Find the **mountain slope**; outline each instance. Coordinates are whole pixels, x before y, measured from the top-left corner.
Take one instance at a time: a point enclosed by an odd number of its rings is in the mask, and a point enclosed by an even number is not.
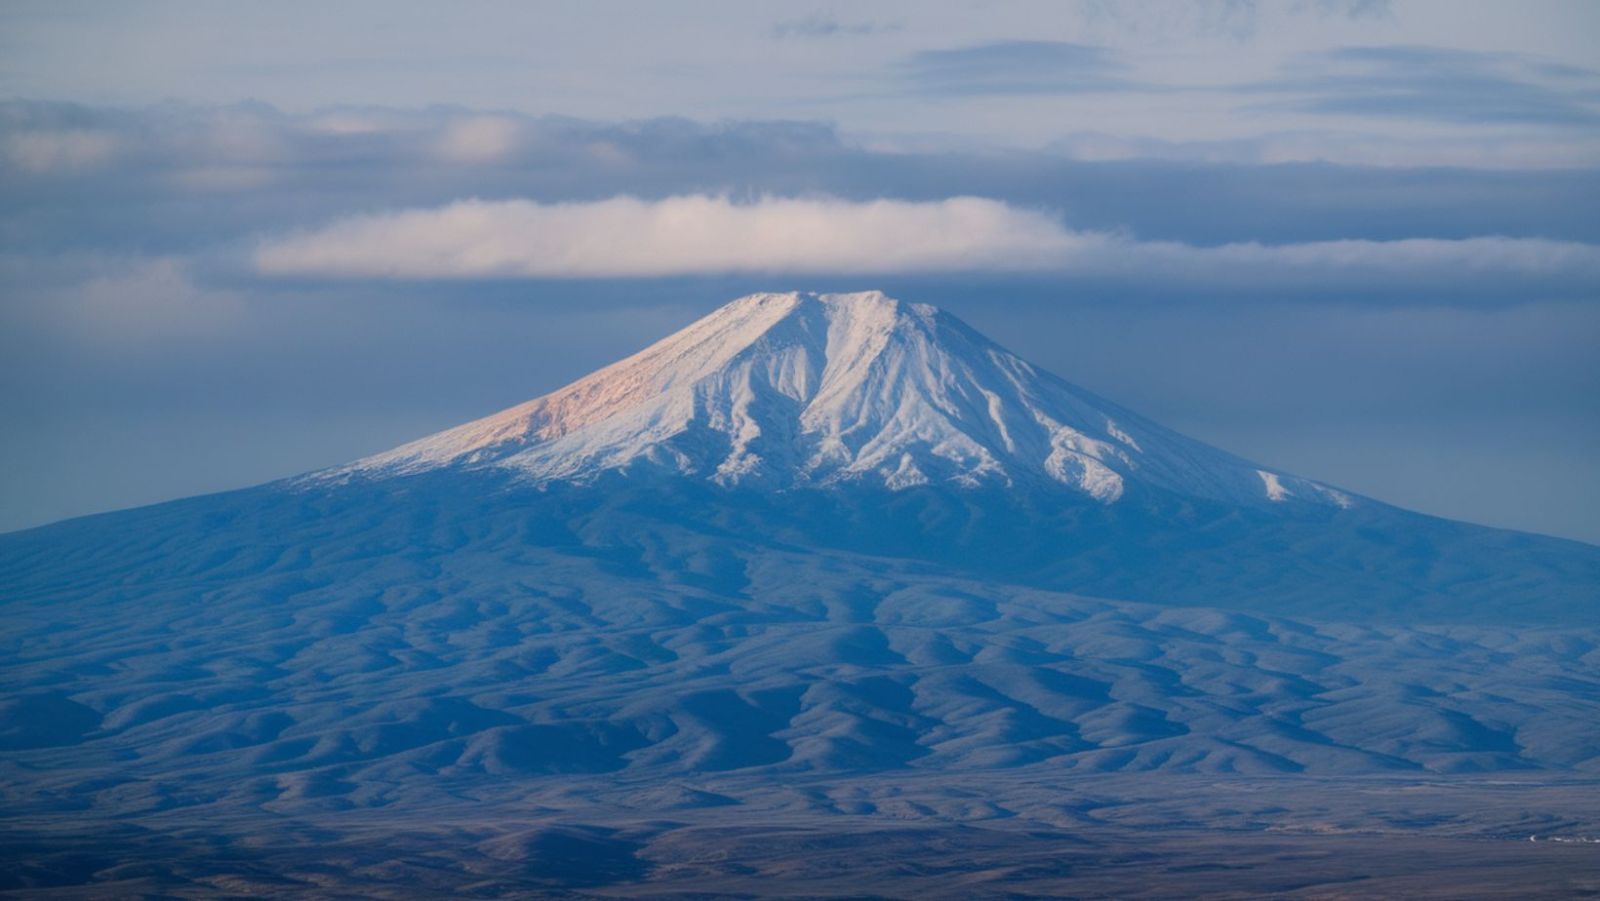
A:
[[[148,508],[0,538],[0,685],[1,887],[91,884],[82,896],[523,896],[620,880],[656,896],[703,868],[733,874],[699,894],[858,897],[866,876],[860,850],[823,856],[838,840],[885,855],[880,895],[903,896],[906,872],[929,873],[949,898],[1004,894],[987,883],[1055,873],[1062,881],[1029,887],[1043,896],[1193,897],[1195,873],[1239,874],[1240,852],[1204,844],[1218,836],[1267,843],[1265,896],[1301,890],[1309,859],[1344,893],[1375,849],[1405,847],[1434,861],[1444,846],[1467,861],[1516,850],[1494,878],[1539,887],[1585,862],[1586,846],[1553,858],[1543,838],[1595,835],[1600,748],[1600,630],[1564,625],[1375,625],[1102,600],[965,577],[948,567],[774,542],[759,532],[664,518],[657,509],[595,505],[595,490],[541,492],[476,475],[443,472],[304,492],[276,486]],[[1087,892],[1077,878],[1097,864],[1120,874],[1103,892]],[[1054,835],[1034,867],[1011,842]],[[1161,893],[1151,892],[1152,866],[1178,855]],[[795,877],[820,871],[836,881],[827,890]],[[703,503],[718,491],[709,485],[676,501]],[[977,858],[972,843],[1003,842]],[[1070,871],[1045,865],[1073,854]]]
[[[1226,610],[1114,602],[964,577],[943,568],[834,550],[772,546],[760,537],[704,530],[617,508],[551,516],[551,499],[530,491],[477,496],[413,484],[403,504],[373,485],[312,497],[273,490],[72,522],[75,556],[60,555],[61,534],[8,537],[0,577],[8,587],[0,676],[8,687],[0,744],[8,753],[6,808],[39,812],[77,803],[156,811],[199,804],[270,810],[442,802],[455,791],[536,792],[544,776],[625,771],[645,783],[705,773],[979,772],[1040,766],[1052,773],[1442,774],[1504,770],[1595,773],[1600,766],[1600,630],[1496,625],[1403,626],[1324,622]]]

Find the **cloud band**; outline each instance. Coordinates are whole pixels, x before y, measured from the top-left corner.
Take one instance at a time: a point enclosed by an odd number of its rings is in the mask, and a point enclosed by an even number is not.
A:
[[[1048,215],[981,198],[961,197],[926,203],[886,200],[858,203],[835,199],[767,199],[740,204],[721,196],[685,195],[650,202],[625,196],[589,203],[543,204],[525,200],[456,202],[443,207],[350,218],[261,245],[255,260],[263,273],[428,278],[475,277],[635,277],[734,272],[851,273],[1047,268],[1077,241]]]
[[[1348,240],[1276,245],[1236,243],[1208,247],[1068,229],[1052,215],[985,198],[961,197],[922,202],[895,200],[852,201],[835,198],[765,198],[744,204],[722,196],[686,195],[651,201],[627,197],[580,203],[464,200],[443,206],[343,218],[323,227],[267,240],[256,249],[257,269],[270,275],[432,279],[467,278],[618,278],[761,272],[804,274],[874,274],[971,271],[1041,271],[1140,277],[1262,278],[1285,272],[1397,278],[1478,271],[1589,278],[1600,276],[1600,247],[1579,242],[1493,237],[1458,239]]]

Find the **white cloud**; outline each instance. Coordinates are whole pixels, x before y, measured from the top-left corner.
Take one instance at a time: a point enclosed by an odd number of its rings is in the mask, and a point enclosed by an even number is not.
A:
[[[1327,280],[1458,278],[1465,272],[1495,272],[1514,276],[1595,278],[1600,275],[1600,246],[1574,242],[1496,237],[1459,239],[1347,240],[1275,245],[1239,243],[1205,247],[1098,232],[1071,231],[1051,214],[972,196],[929,201],[766,198],[744,204],[719,196],[689,195],[648,202],[627,196],[586,203],[544,204],[531,201],[460,201],[446,206],[349,217],[316,229],[267,240],[256,250],[256,267],[266,274],[406,278],[548,277],[560,278],[639,277],[747,272],[859,274],[970,271],[1057,271],[1143,280],[1202,278],[1214,281],[1308,278]]]
[[[869,273],[1049,268],[1085,241],[1048,215],[981,198],[961,197],[932,202],[768,198],[741,204],[724,197],[693,195],[650,201],[621,197],[589,203],[543,204],[530,201],[462,201],[441,207],[345,218],[323,228],[269,241],[259,248],[255,261],[265,273],[439,278],[510,276],[551,277],[652,276],[724,272]]]

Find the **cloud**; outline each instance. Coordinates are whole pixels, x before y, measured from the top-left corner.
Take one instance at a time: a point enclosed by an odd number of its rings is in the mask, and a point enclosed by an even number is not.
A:
[[[843,21],[831,15],[820,12],[813,12],[801,17],[782,21],[773,26],[771,33],[775,39],[798,38],[821,38],[861,36],[898,31],[900,25],[866,21]]]
[[[119,148],[116,137],[107,131],[84,129],[41,129],[20,131],[7,136],[5,143],[6,155],[14,165],[27,172],[36,173],[81,170],[97,167],[109,161]]]
[[[1548,135],[1510,130],[1501,135],[1464,142],[1459,135],[1404,138],[1347,130],[1303,130],[1265,133],[1242,139],[1173,142],[1147,137],[1135,137],[1095,132],[1074,132],[1047,144],[1047,149],[1076,161],[1184,161],[1198,163],[1268,166],[1286,163],[1327,163],[1357,167],[1497,169],[1583,169],[1600,160],[1600,143],[1589,141],[1561,141],[1549,139]]]
[[[267,274],[433,278],[476,277],[636,277],[731,272],[850,273],[1046,268],[1080,240],[1047,215],[986,199],[962,196],[933,202],[768,198],[745,204],[709,195],[682,195],[652,202],[624,196],[590,203],[544,204],[525,200],[497,201],[465,200],[442,207],[352,217],[315,230],[265,242],[255,255],[258,269]]]
[[[1090,24],[1107,24],[1117,29],[1142,37],[1175,33],[1206,36],[1217,35],[1243,40],[1256,33],[1260,11],[1254,0],[1192,0],[1179,4],[1153,0],[1081,0],[1080,9]]]
[[[1285,26],[1298,19],[1355,21],[1388,18],[1391,12],[1389,0],[1277,0],[1263,4],[1257,0],[1188,0],[1180,4],[1166,0],[1078,0],[1076,6],[1086,25],[1101,31],[1111,31],[1149,42],[1165,43],[1175,39],[1184,40],[1222,38],[1242,43],[1254,39],[1279,35]]]
[[[1350,47],[1309,56],[1298,63],[1296,73],[1281,81],[1254,86],[1247,90],[1294,93],[1302,96],[1277,106],[1314,114],[1430,120],[1455,124],[1531,125],[1591,128],[1600,122],[1600,72],[1569,66],[1553,66],[1515,55],[1421,46]]]
[[[102,346],[207,339],[232,330],[242,314],[244,304],[238,292],[207,286],[196,279],[191,262],[182,258],[72,254],[54,257],[0,256],[0,280],[9,285],[9,295],[0,306],[0,314],[13,328],[29,324],[49,332],[70,335]]]
[[[915,90],[922,93],[960,95],[1048,94],[1135,89],[1139,87],[1121,78],[1122,67],[1111,52],[1104,48],[1058,41],[1011,40],[946,49],[915,52],[903,65],[903,71]]]
[[[231,325],[240,313],[240,298],[232,292],[204,288],[196,283],[186,262],[172,257],[129,261],[114,272],[89,279],[71,300],[76,309],[71,311],[71,319],[102,337],[115,340],[161,336],[193,337],[210,335]]]
[[[1565,241],[1487,236],[1458,239],[1413,238],[1393,240],[1342,240],[1279,244],[1244,242],[1205,247],[1169,242],[1128,242],[1107,262],[1109,271],[1147,278],[1165,274],[1186,279],[1202,277],[1216,281],[1303,280],[1322,282],[1329,279],[1352,284],[1380,282],[1394,288],[1410,280],[1437,280],[1460,281],[1484,274],[1538,279],[1551,278],[1580,279],[1593,291],[1600,279],[1600,245]]]
[[[448,124],[436,145],[438,155],[448,161],[464,163],[486,163],[500,161],[509,156],[518,146],[520,131],[518,120],[510,117],[482,115],[461,118]]]
[[[587,203],[543,204],[526,200],[496,201],[466,200],[439,207],[349,217],[313,230],[267,240],[255,252],[258,271],[270,275],[400,278],[626,278],[759,272],[809,274],[931,273],[969,271],[1049,272],[1151,281],[1203,278],[1220,283],[1282,279],[1361,280],[1456,279],[1476,273],[1593,280],[1600,275],[1600,247],[1579,242],[1489,237],[1459,239],[1345,240],[1276,244],[1237,242],[1207,247],[1168,241],[1144,241],[1113,232],[1069,230],[1053,215],[975,196],[926,201],[767,197],[745,204],[720,196],[686,195],[651,201],[625,196]]]
[[[1302,0],[1296,7],[1307,9],[1316,14],[1327,17],[1338,17],[1356,20],[1371,18],[1384,18],[1392,15],[1392,3],[1388,0],[1308,0]]]
[[[1501,129],[1505,144],[1434,137],[1414,145],[1347,133],[1295,132],[1257,140],[1174,143],[1083,133],[1037,151],[888,150],[854,144],[825,124],[806,122],[700,122],[679,118],[616,122],[481,112],[452,107],[412,110],[354,107],[295,114],[257,105],[217,108],[169,105],[134,110],[0,102],[0,155],[11,137],[38,132],[83,131],[113,135],[117,151],[97,165],[39,173],[0,163],[0,241],[14,254],[183,255],[213,275],[252,251],[263,236],[281,237],[368,211],[442,209],[463,198],[521,198],[547,207],[626,196],[652,201],[675,196],[830,197],[861,203],[885,196],[924,203],[962,196],[989,198],[1022,210],[1056,210],[1081,247],[1095,234],[1122,234],[1201,247],[1258,242],[1277,246],[1338,239],[1464,238],[1487,235],[1600,243],[1600,212],[1572,199],[1600,192],[1600,169],[1577,167],[1586,157],[1569,130],[1546,141],[1536,129]],[[1391,292],[1392,303],[1438,303],[1445,295],[1470,305],[1528,290],[1480,279],[1453,285],[1440,273],[1427,292]],[[1537,158],[1554,168],[1542,171],[1446,170],[1435,163],[1484,164],[1486,155],[1504,162]],[[1074,272],[1110,269],[1108,239],[1098,245],[1105,261],[1074,261]],[[455,133],[455,160],[440,152],[461,123],[472,125]],[[508,149],[497,138],[501,120],[516,137]],[[1229,291],[1240,296],[1269,290],[1241,285]],[[1331,158],[1354,166],[1298,165]],[[1119,284],[1154,278],[1132,271]]]
[[[1386,120],[1430,121],[1462,125],[1533,125],[1591,129],[1600,122],[1600,72],[1576,66],[1554,64],[1521,55],[1424,46],[1357,46],[1301,55],[1285,68],[1281,79],[1221,87],[1138,81],[1118,53],[1106,47],[1056,41],[1011,40],[916,52],[900,64],[901,74],[917,93],[954,96],[1075,94],[1109,92],[1165,93],[1192,89],[1244,98],[1265,94],[1285,95],[1285,100],[1246,107],[1258,113],[1306,113]],[[1183,32],[1254,27],[1254,4],[1229,2],[1184,8],[1209,23],[1180,27]],[[1358,2],[1314,4],[1306,9],[1325,16],[1357,18],[1387,14],[1383,6]],[[1179,27],[1164,3],[1155,8],[1108,6],[1105,13],[1133,29],[1131,17],[1138,9],[1169,27]]]

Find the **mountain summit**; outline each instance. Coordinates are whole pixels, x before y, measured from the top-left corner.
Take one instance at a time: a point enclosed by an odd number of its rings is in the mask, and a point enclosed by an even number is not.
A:
[[[877,291],[849,294],[757,294],[738,299],[644,350],[536,400],[322,474],[410,474],[446,467],[506,469],[537,482],[586,482],[612,470],[700,477],[724,486],[812,487],[864,483],[896,490],[929,485],[1063,488],[1112,505],[1137,485],[1233,504],[1300,502],[1344,508],[1356,503],[1349,495],[1316,482],[1269,470],[1171,431],[1038,369],[935,306],[897,301]]]

